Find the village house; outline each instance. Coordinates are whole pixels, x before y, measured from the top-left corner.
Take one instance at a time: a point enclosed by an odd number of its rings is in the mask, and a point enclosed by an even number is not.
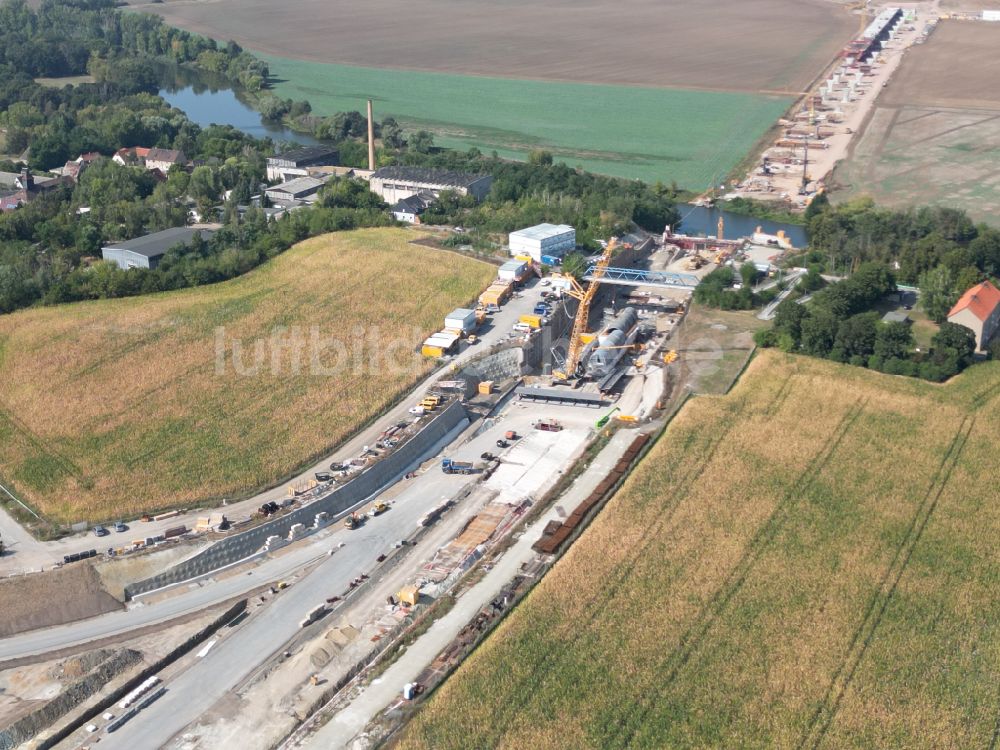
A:
[[[990,281],[984,281],[966,291],[952,308],[947,317],[948,321],[969,328],[975,334],[977,350],[983,352],[1000,325],[1000,291]]]

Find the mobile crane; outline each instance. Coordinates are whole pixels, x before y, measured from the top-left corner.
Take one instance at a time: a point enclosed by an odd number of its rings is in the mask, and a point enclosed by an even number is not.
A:
[[[573,278],[568,276],[572,287],[565,293],[579,301],[579,306],[575,317],[565,362],[562,371],[552,372],[556,380],[567,381],[577,376],[584,345],[583,336],[586,332],[589,320],[591,303],[597,292],[600,285],[600,280],[606,273],[616,246],[616,241],[613,237],[608,243],[591,274],[591,281],[586,290]]]

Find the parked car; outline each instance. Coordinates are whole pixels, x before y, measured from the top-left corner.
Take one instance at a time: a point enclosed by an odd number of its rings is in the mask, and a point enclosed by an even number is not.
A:
[[[128,526],[120,520],[115,522],[114,527],[115,531],[120,533],[128,530]]]
[[[101,537],[107,535],[110,533],[106,528],[100,525],[96,525],[93,529],[94,536]]]

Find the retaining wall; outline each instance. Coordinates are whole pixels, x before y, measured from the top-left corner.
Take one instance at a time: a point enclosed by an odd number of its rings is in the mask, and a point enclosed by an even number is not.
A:
[[[207,574],[213,571],[252,556],[262,549],[269,537],[276,536],[287,540],[292,526],[299,523],[308,528],[313,527],[316,514],[323,512],[328,513],[328,522],[333,521],[337,515],[362,502],[419,464],[433,447],[466,418],[465,409],[459,401],[453,401],[418,433],[388,456],[362,472],[350,481],[317,500],[286,515],[256,527],[220,540],[202,552],[153,577],[127,585],[124,590],[126,599]]]

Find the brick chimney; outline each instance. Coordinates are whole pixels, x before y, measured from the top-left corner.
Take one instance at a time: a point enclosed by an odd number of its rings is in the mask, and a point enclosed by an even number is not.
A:
[[[368,170],[375,171],[375,155],[374,132],[373,109],[373,104],[370,98],[367,102],[368,145]]]

